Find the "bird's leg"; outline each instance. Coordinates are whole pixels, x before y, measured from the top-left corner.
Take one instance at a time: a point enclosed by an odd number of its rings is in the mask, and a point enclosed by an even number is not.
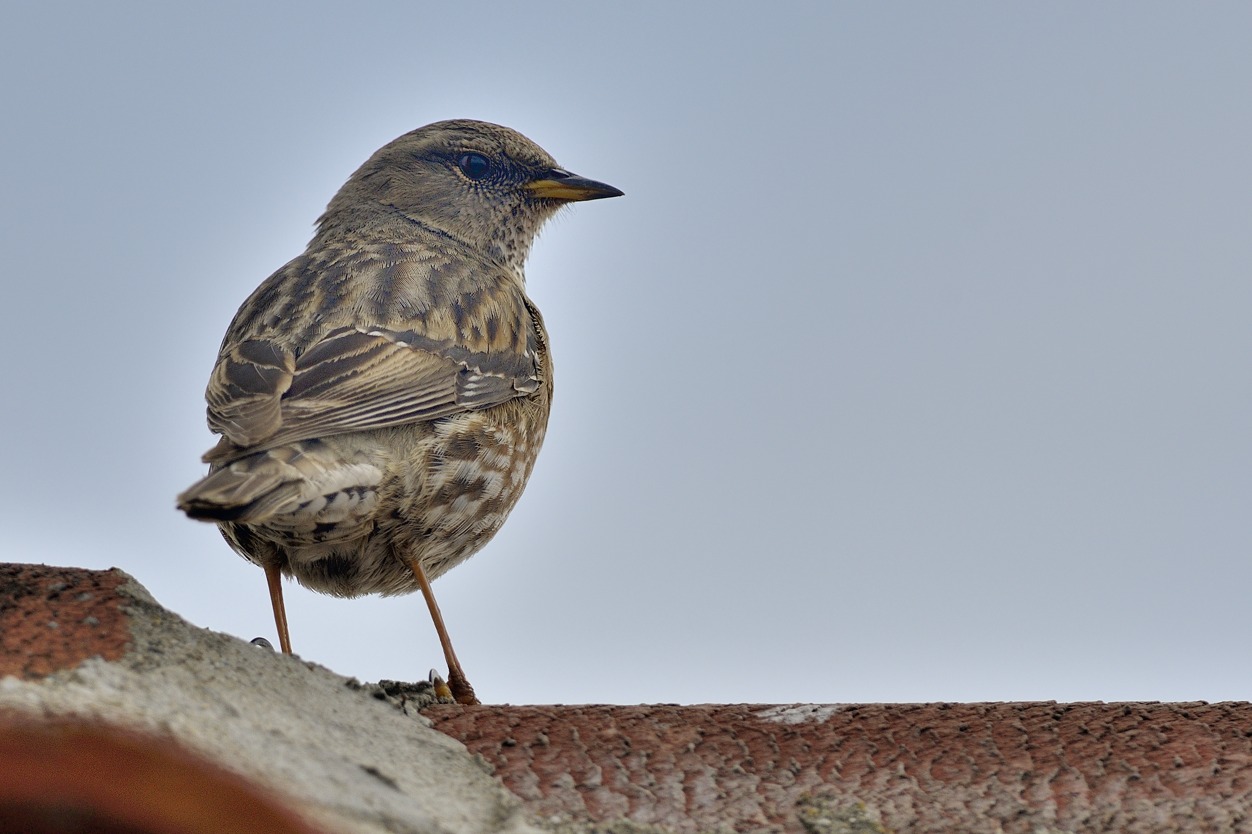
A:
[[[432,617],[445,657],[449,671],[447,683],[457,703],[465,705],[477,705],[481,703],[477,698],[472,687],[466,678],[458,662],[431,587],[418,558],[405,556],[406,563],[415,575]]]
[[[279,565],[271,563],[264,567],[282,654],[292,654],[281,584],[281,570]]]

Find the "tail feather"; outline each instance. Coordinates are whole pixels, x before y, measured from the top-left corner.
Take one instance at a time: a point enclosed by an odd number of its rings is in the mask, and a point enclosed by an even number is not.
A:
[[[262,453],[235,462],[211,473],[178,496],[176,505],[192,519],[212,521],[257,522],[270,517],[298,500],[302,491],[300,472],[286,462],[278,460],[268,453]]]

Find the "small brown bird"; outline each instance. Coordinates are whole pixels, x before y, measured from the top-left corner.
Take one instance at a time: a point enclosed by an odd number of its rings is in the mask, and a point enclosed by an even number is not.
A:
[[[540,147],[513,130],[484,122],[458,120],[435,123],[405,134],[377,151],[332,198],[306,251],[268,278],[241,306],[226,334],[206,392],[209,426],[222,439],[205,457],[210,473],[178,497],[178,506],[191,518],[216,522],[232,548],[266,572],[281,649],[291,653],[280,579],[285,574],[314,590],[343,597],[423,591],[445,654],[453,694],[460,703],[478,702],[458,663],[429,583],[476,552],[500,529],[528,480],[545,434],[553,386],[547,334],[539,312],[524,290],[524,263],[540,226],[568,202],[621,196],[619,189],[566,172]]]

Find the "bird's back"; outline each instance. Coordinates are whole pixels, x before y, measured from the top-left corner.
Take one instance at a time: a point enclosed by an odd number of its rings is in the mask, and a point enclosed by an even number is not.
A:
[[[221,443],[205,457],[214,465],[208,476],[179,497],[181,507],[194,517],[218,521],[227,539],[240,554],[261,565],[277,564],[308,587],[340,596],[414,590],[413,573],[395,553],[417,555],[432,579],[480,549],[500,528],[528,480],[545,434],[553,387],[544,322],[515,275],[436,234],[410,230],[404,243],[356,240],[352,246],[315,245],[265,281],[241,307],[225,337],[208,392],[210,426],[222,433]]]

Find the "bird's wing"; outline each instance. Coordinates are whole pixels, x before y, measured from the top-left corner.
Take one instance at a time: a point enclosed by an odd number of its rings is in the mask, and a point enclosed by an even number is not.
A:
[[[205,457],[210,462],[223,462],[254,451],[301,440],[434,419],[464,411],[484,409],[537,390],[540,384],[537,358],[530,339],[522,339],[523,351],[479,351],[459,340],[436,340],[416,330],[346,326],[330,331],[297,356],[276,342],[261,338],[248,339],[223,350],[208,386],[209,426],[224,436],[221,443]]]

